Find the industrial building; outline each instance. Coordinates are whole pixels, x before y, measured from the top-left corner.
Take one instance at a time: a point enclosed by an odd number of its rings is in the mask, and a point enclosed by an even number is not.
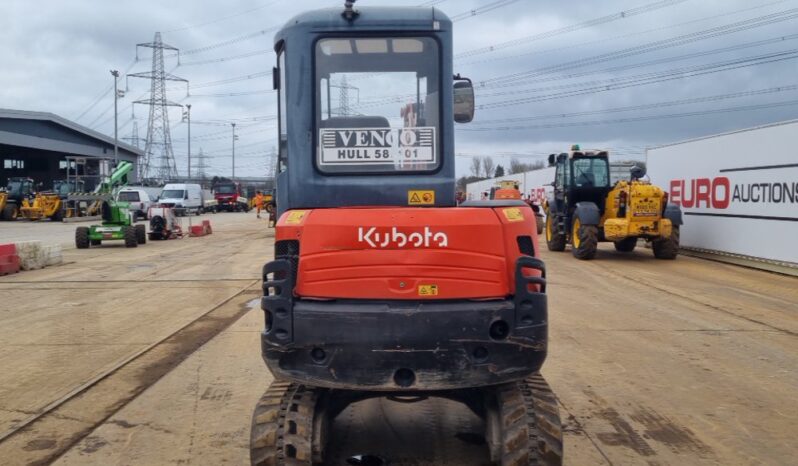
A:
[[[103,160],[113,165],[114,157],[114,139],[51,113],[4,109],[0,109],[0,186],[5,186],[10,177],[28,177],[48,188],[54,180],[63,179],[77,175],[85,180],[87,189],[91,189],[99,180],[104,165]],[[138,159],[145,153],[136,147],[120,142],[118,146],[118,159],[128,161],[138,167]],[[136,168],[130,181],[135,181]]]

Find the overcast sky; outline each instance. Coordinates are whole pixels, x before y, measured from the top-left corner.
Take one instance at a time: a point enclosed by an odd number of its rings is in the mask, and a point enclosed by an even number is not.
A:
[[[492,155],[506,165],[512,155],[532,161],[574,143],[608,149],[619,158],[641,158],[648,146],[798,117],[798,0],[516,0],[491,10],[497,0],[446,0],[434,2],[455,21],[455,71],[472,78],[477,86],[478,113],[472,125],[457,125],[458,174],[467,174],[471,155]],[[0,107],[52,112],[112,136],[113,120],[110,68],[132,73],[151,69],[151,49],[140,49],[137,63],[135,43],[152,42],[155,31],[162,31],[164,42],[181,49],[181,63],[167,57],[166,70],[191,81],[191,97],[187,97],[184,85],[168,84],[170,100],[192,106],[192,153],[204,150],[211,174],[230,174],[230,121],[237,121],[237,175],[264,175],[276,132],[274,120],[276,95],[270,91],[274,30],[293,15],[308,9],[343,5],[343,1],[318,0],[276,1],[117,0],[4,0],[0,22]],[[148,94],[149,80],[122,78],[119,86],[127,91],[119,110],[120,137],[129,137],[136,121],[141,139],[146,135],[148,108],[131,102]],[[179,107],[169,110],[174,146],[179,171],[185,174],[186,130]],[[358,5],[418,5],[424,0],[360,0]]]

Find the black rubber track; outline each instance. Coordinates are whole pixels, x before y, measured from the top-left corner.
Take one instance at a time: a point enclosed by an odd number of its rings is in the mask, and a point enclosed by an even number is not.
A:
[[[678,254],[680,238],[679,226],[673,226],[671,235],[669,238],[652,241],[652,250],[656,258],[661,259],[671,260],[676,258]]]
[[[572,253],[577,259],[584,260],[590,260],[594,258],[596,254],[598,245],[598,228],[593,225],[580,225],[577,234],[579,237],[580,243],[579,247],[572,246]]]
[[[251,466],[309,466],[313,464],[314,453],[312,448],[315,410],[318,399],[323,390],[280,381],[274,381],[258,402],[252,420],[250,450]]]
[[[637,237],[630,237],[619,241],[614,242],[615,249],[620,252],[632,252],[635,248],[637,244]]]
[[[536,374],[521,382],[503,385],[496,388],[496,399],[499,412],[499,422],[501,453],[499,462],[500,466],[518,466],[561,465],[563,452],[562,431],[556,398],[542,376]]]

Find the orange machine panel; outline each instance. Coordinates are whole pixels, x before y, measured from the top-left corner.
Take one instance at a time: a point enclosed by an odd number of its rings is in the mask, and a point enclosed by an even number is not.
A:
[[[515,260],[520,254],[516,235],[531,236],[535,241],[533,212],[527,206],[508,208],[337,208],[285,212],[277,223],[276,240],[297,239],[300,244],[299,268],[295,288],[295,295],[312,298],[393,299],[481,299],[502,298],[513,294]]]

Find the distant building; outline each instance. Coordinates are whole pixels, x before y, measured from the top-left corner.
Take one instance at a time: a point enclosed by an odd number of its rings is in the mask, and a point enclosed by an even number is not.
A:
[[[52,185],[53,180],[67,178],[67,170],[69,166],[71,176],[78,175],[85,178],[88,190],[98,182],[105,165],[112,164],[114,156],[114,143],[113,138],[95,131],[51,113],[0,109],[0,186],[6,186],[9,177],[28,177],[48,188]],[[118,145],[119,160],[126,160],[138,166],[139,157],[143,156],[143,151],[121,141]],[[129,179],[132,183],[136,179],[137,168]]]

